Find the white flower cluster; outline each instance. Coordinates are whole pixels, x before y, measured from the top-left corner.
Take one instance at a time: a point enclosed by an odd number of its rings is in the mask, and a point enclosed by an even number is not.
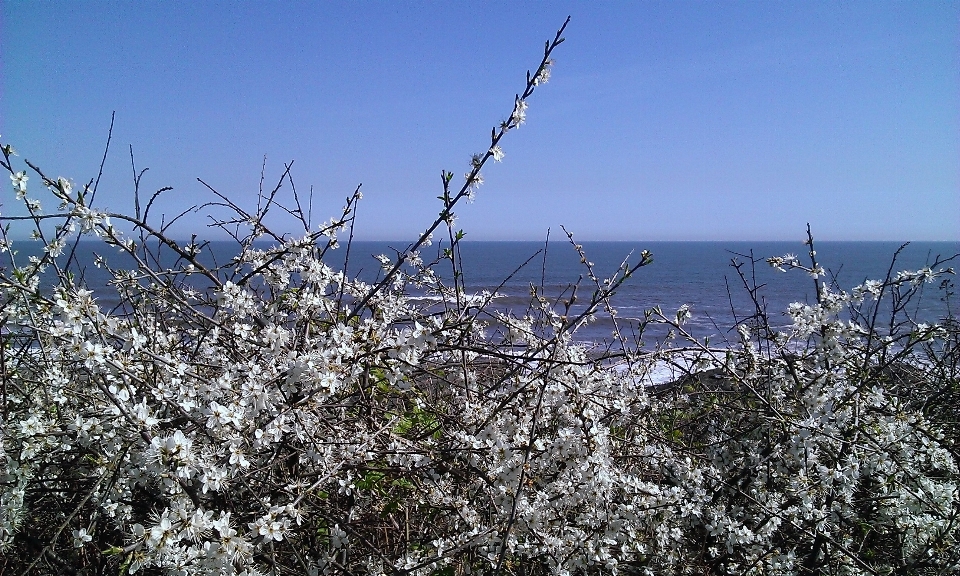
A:
[[[791,306],[792,326],[761,356],[743,326],[741,356],[705,362],[726,367],[722,379],[658,391],[647,384],[651,361],[635,350],[625,371],[604,364],[570,339],[568,319],[535,292],[530,316],[497,315],[495,337],[485,339],[478,315],[439,314],[403,292],[409,282],[450,300],[451,294],[419,259],[413,274],[380,290],[330,269],[319,257],[322,247],[300,238],[266,251],[250,247],[217,273],[232,275],[216,284],[191,264],[176,271],[177,283],[143,282],[157,270],[114,271],[115,284],[127,305],[114,312],[102,310],[91,291],[63,276],[49,296],[22,275],[40,269],[7,269],[0,278],[4,307],[4,417],[0,479],[0,542],[8,555],[32,557],[23,529],[30,526],[30,538],[48,538],[58,559],[70,565],[105,551],[119,556],[130,574],[152,567],[168,574],[257,574],[276,567],[308,573],[490,571],[537,565],[552,573],[798,573],[808,565],[830,565],[833,572],[855,574],[919,565],[944,567],[955,561],[960,490],[956,449],[940,421],[913,407],[884,371],[920,366],[901,353],[897,364],[880,364],[870,328],[840,318],[843,306],[938,278],[948,270],[903,273],[884,283],[867,282],[847,294],[825,289],[819,304]],[[917,325],[908,342],[944,339],[943,329]],[[682,306],[673,324],[681,332],[690,311]],[[351,304],[369,296],[363,312],[351,316]],[[61,542],[54,530],[64,522],[69,529]]]

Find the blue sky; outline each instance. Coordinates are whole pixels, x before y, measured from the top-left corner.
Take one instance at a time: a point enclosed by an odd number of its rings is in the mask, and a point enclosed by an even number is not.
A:
[[[254,205],[265,154],[267,184],[275,182],[291,159],[298,192],[315,186],[314,221],[336,214],[344,198],[363,183],[357,238],[406,240],[424,229],[439,212],[440,170],[466,171],[470,155],[486,148],[490,128],[508,116],[527,69],[537,65],[544,44],[568,14],[572,16],[549,83],[531,98],[527,123],[504,140],[504,163],[488,166],[475,203],[461,207],[458,222],[471,239],[539,239],[562,224],[585,240],[793,240],[802,238],[807,221],[822,240],[960,240],[960,2],[586,2],[322,3],[24,2],[3,0],[0,21],[0,135],[47,172],[83,182],[96,175],[113,110],[117,119],[98,202],[113,211],[133,210],[129,145],[133,147],[146,191],[173,185],[158,207],[169,215],[212,198],[196,180],[198,176],[247,207]],[[212,237],[203,212],[182,221],[177,234]],[[14,213],[12,191],[6,186],[0,211]]]

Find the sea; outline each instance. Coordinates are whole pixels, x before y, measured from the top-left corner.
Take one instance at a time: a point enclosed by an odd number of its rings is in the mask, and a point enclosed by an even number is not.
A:
[[[460,247],[464,284],[468,294],[491,292],[490,309],[520,315],[529,308],[532,287],[559,307],[579,282],[578,300],[571,312],[578,313],[597,287],[586,268],[588,263],[599,280],[613,276],[624,262],[636,265],[645,249],[652,254],[652,263],[639,269],[619,287],[611,299],[617,323],[605,309],[600,311],[595,322],[581,326],[574,336],[578,341],[600,345],[611,342],[615,329],[633,341],[652,347],[668,333],[665,327],[649,326],[641,333],[640,322],[655,306],[670,318],[684,305],[691,314],[685,326],[692,335],[720,346],[739,341],[735,326],[757,312],[750,294],[753,290],[774,327],[788,326],[787,307],[791,302],[813,303],[817,300],[814,280],[802,270],[779,272],[767,264],[766,257],[794,254],[807,265],[809,248],[801,242],[663,242],[582,242],[585,261],[570,242],[462,241]],[[889,271],[916,270],[960,254],[960,242],[827,242],[816,242],[816,257],[827,273],[826,280],[846,291],[868,279],[884,280]],[[119,301],[105,271],[94,266],[95,255],[102,255],[114,266],[130,265],[115,249],[87,240],[78,243],[73,268],[106,310]],[[918,321],[935,322],[958,313],[953,275],[925,285],[905,309]],[[354,241],[350,246],[347,274],[372,283],[383,273],[375,255],[394,256],[407,251],[407,242]],[[237,250],[232,242],[211,242],[204,256],[225,263]],[[326,254],[327,264],[341,270],[347,251],[345,245]],[[421,248],[420,255],[424,261],[438,260],[445,243]],[[39,243],[25,240],[14,243],[21,256],[39,253]],[[449,281],[451,275],[449,262],[439,261],[435,270]],[[959,267],[959,257],[936,268]],[[432,297],[414,290],[412,296],[425,299]],[[0,266],[8,266],[3,254]]]

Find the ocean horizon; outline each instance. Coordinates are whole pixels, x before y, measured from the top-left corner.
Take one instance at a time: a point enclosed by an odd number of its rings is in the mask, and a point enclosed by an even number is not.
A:
[[[813,280],[801,270],[778,272],[765,262],[766,257],[794,254],[805,264],[809,262],[807,246],[798,240],[758,242],[740,241],[583,241],[581,246],[597,277],[603,279],[613,275],[624,260],[636,264],[643,249],[653,253],[653,261],[625,282],[612,299],[622,331],[630,335],[646,311],[658,305],[668,317],[685,304],[692,314],[687,326],[692,334],[719,344],[738,341],[734,325],[757,311],[733,263],[739,262],[749,284],[756,284],[772,325],[781,327],[789,323],[784,311],[791,302],[813,303],[816,298]],[[546,243],[533,241],[463,241],[460,245],[465,286],[468,293],[494,292],[493,309],[521,315],[528,307],[532,285],[557,303],[568,297],[572,285],[580,281],[579,302],[583,303],[595,289],[575,248],[565,239]],[[893,256],[904,243],[885,241],[816,241],[817,260],[827,272],[827,279],[846,291],[868,279],[882,280],[890,269]],[[86,284],[106,309],[119,301],[106,272],[93,266],[94,253],[122,266],[124,258],[114,249],[87,239],[78,244],[77,261]],[[375,255],[395,256],[409,247],[407,242],[353,241],[346,274],[373,283],[382,271]],[[960,253],[960,242],[912,242],[901,250],[891,270],[915,270]],[[926,284],[921,298],[909,311],[920,321],[933,322],[956,312],[957,303],[946,299],[948,285]],[[600,312],[597,321],[579,329],[576,340],[597,343],[611,340],[614,327],[609,314]],[[447,242],[438,242],[419,250],[424,262],[439,260],[436,270],[442,278],[450,279],[450,265],[440,257]],[[213,241],[205,256],[223,263],[236,253],[233,241]],[[345,240],[339,249],[328,252],[325,261],[331,268],[342,269],[347,252]],[[24,239],[13,244],[25,254],[39,253],[40,243]],[[664,334],[653,329],[644,340],[650,345]],[[941,267],[956,266],[956,259]],[[172,266],[174,259],[160,264]]]

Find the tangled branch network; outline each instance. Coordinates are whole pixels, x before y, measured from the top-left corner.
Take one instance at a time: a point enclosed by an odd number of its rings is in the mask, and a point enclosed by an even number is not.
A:
[[[932,280],[948,290],[951,271],[939,257],[927,268],[867,282],[847,292],[826,282],[809,235],[810,265],[791,255],[770,258],[771,266],[814,276],[818,302],[790,306],[787,328],[771,328],[757,287],[741,276],[757,308],[734,331],[740,339],[718,349],[687,333],[688,307],[668,315],[655,307],[630,331],[616,321],[614,296],[622,283],[653,261],[650,252],[601,279],[579,244],[585,274],[559,299],[550,299],[535,285],[527,312],[511,315],[492,307],[490,293],[466,293],[454,209],[477,191],[486,162],[503,159],[502,140],[526,121],[528,99],[547,81],[563,24],[482,153],[473,156],[463,181],[443,172],[440,214],[408,248],[381,257],[380,280],[370,284],[328,265],[334,250],[350,250],[359,189],[348,197],[340,215],[316,227],[291,182],[289,165],[274,189],[261,192],[257,209],[245,209],[210,186],[215,225],[236,239],[236,251],[218,265],[208,242],[178,242],[149,214],[162,190],[141,205],[141,172],[134,171],[134,213],[113,213],[95,206],[96,181],[78,187],[27,162],[21,169],[11,145],[0,144],[20,215],[2,214],[0,352],[0,572],[14,574],[152,574],[189,575],[324,574],[956,574],[960,560],[958,324],[951,314],[937,324],[915,321],[910,304]],[[118,304],[109,306],[86,283],[79,253],[91,244]],[[615,342],[599,349],[576,340],[577,329],[603,312],[615,320]],[[276,211],[304,228],[296,238],[272,230],[266,217]],[[669,328],[669,337],[649,349],[636,336],[652,323]],[[651,379],[663,364],[681,369],[671,382]],[[31,225],[33,240],[14,240],[11,226]],[[45,213],[36,191],[52,198],[57,210]],[[424,252],[440,231],[435,260]],[[411,298],[411,290],[437,299]]]

